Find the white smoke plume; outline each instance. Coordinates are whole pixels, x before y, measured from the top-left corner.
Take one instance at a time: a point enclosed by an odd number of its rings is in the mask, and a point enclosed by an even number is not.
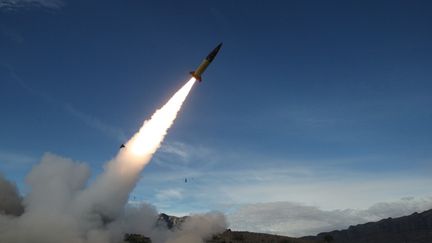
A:
[[[207,238],[217,233],[219,233],[225,230],[227,225],[223,214],[215,212],[199,215],[194,215],[190,217],[184,222],[182,226],[182,230],[177,232],[172,237],[167,240],[167,243],[187,243],[202,242],[202,240]]]
[[[18,208],[21,203],[20,198],[11,184],[0,178],[0,192],[9,192],[6,198],[13,199],[11,203],[0,205],[0,242],[9,243],[56,243],[60,242],[71,243],[112,243],[123,242],[123,233],[140,233],[152,238],[152,242],[201,242],[212,234],[222,231],[226,226],[224,215],[214,213],[192,216],[185,223],[181,230],[171,231],[155,226],[158,214],[154,207],[147,205],[136,207],[127,206],[128,197],[139,179],[139,175],[161,144],[169,128],[173,123],[196,79],[192,78],[160,109],[155,112],[151,118],[145,122],[139,131],[125,144],[125,148],[121,149],[115,158],[107,163],[104,171],[91,185],[87,185],[90,174],[90,170],[86,164],[77,162],[48,153],[44,155],[40,163],[34,167],[28,176],[26,181],[31,190],[24,198],[24,212],[10,210],[14,206]],[[190,240],[184,241],[185,237]]]

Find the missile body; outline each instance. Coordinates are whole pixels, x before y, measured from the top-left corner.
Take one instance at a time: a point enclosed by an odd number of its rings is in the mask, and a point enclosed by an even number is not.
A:
[[[213,60],[217,54],[220,49],[222,45],[222,43],[221,43],[215,48],[214,48],[202,62],[195,71],[191,71],[190,74],[200,82],[202,81],[201,75],[206,69]]]

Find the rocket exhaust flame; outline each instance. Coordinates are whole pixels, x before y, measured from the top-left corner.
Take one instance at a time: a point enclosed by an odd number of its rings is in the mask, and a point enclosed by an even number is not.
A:
[[[168,130],[172,125],[183,103],[197,79],[192,77],[180,90],[176,92],[164,106],[156,111],[149,120],[146,120],[138,132],[125,144],[125,148],[121,149],[115,158],[108,163],[103,174],[98,177],[94,184],[85,190],[77,200],[82,201],[78,205],[88,204],[85,207],[77,210],[86,213],[93,211],[96,206],[98,208],[98,212],[109,218],[114,217],[121,211],[136,183],[142,170],[148,163],[161,144]]]
[[[126,144],[126,149],[121,151],[119,155],[120,157],[124,154],[138,158],[149,154],[153,154],[159,147],[169,128],[173,123],[184,101],[195,82],[195,78],[191,78],[163,107],[154,113],[150,120],[145,121],[139,132],[132,137]]]

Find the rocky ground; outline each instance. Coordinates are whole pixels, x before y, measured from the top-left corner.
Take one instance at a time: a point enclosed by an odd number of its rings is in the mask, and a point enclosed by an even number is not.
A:
[[[316,241],[314,241],[303,239],[299,239],[283,236],[259,233],[226,230],[226,231],[220,234],[212,236],[212,239],[207,240],[206,243],[242,243],[246,242],[251,243],[312,243]]]

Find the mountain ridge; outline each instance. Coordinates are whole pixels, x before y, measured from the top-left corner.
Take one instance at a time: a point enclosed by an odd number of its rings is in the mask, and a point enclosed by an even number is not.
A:
[[[320,233],[315,236],[300,237],[304,239],[316,241],[323,240],[326,236],[334,239],[330,242],[341,243],[359,243],[363,242],[372,243],[383,243],[387,242],[396,243],[432,243],[432,209],[426,211],[419,213],[416,212],[410,215],[396,218],[388,218],[380,220],[376,222],[370,222],[363,224],[359,224],[354,226],[350,226],[346,229],[342,230],[336,230],[329,232],[324,232]]]
[[[240,243],[244,242],[251,243],[264,243],[268,242],[277,243],[350,243],[432,243],[432,209],[426,211],[396,218],[388,218],[380,220],[376,222],[371,222],[350,226],[346,229],[323,232],[313,236],[307,236],[296,238],[291,237],[243,231],[232,231],[228,229],[221,233],[214,235],[210,238],[206,239],[205,243]],[[188,216],[180,217],[172,216],[161,213],[159,217],[156,225],[160,226],[164,226],[171,230],[177,230],[181,229],[181,225],[187,220]],[[149,241],[140,241],[128,240],[126,241],[132,243],[145,242],[151,242],[150,238]]]

